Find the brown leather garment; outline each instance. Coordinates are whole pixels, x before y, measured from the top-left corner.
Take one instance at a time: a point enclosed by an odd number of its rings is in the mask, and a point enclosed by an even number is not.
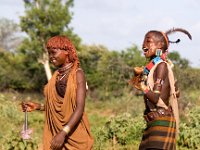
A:
[[[45,87],[44,92],[46,98],[45,105],[45,112],[46,116],[44,128],[44,135],[43,140],[44,150],[50,150],[50,147],[52,139],[55,135],[61,131],[68,121],[75,110],[76,106],[76,91],[77,87],[76,80],[76,70],[74,70],[74,71],[70,73],[66,84],[71,86],[67,86],[64,98],[60,97],[57,92],[56,89],[55,82],[56,84],[56,77],[58,74],[58,72],[55,72],[51,79]],[[93,146],[93,138],[90,132],[90,127],[88,119],[84,111],[82,118],[79,122],[66,139],[66,141],[63,146],[62,150],[66,149],[75,150],[91,150]]]
[[[148,115],[144,115],[144,119],[148,122],[152,121],[159,117],[169,116],[173,116],[173,113],[171,107],[167,109],[163,108],[158,108],[154,111],[152,111],[148,113],[146,114]]]

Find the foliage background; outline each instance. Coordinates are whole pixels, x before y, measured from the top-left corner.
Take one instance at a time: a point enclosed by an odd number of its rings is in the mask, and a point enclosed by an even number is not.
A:
[[[51,0],[39,1],[40,7],[27,0],[25,4],[26,10],[26,15],[22,16],[20,25],[15,24],[13,21],[2,18],[0,20],[0,97],[0,149],[5,150],[23,150],[42,149],[42,135],[44,119],[44,112],[37,112],[29,113],[29,127],[33,129],[32,140],[26,141],[22,140],[20,134],[23,125],[24,115],[21,111],[20,104],[23,101],[33,101],[43,103],[44,98],[42,93],[44,86],[47,82],[44,66],[40,60],[43,59],[43,45],[49,37],[58,34],[68,35],[76,47],[81,64],[81,66],[85,72],[86,77],[89,88],[87,94],[86,111],[90,119],[92,133],[95,140],[94,149],[128,149],[132,150],[137,149],[142,136],[142,132],[145,126],[142,116],[144,108],[143,99],[141,93],[129,86],[128,82],[133,75],[133,67],[138,66],[144,66],[147,61],[142,55],[140,50],[136,45],[132,45],[122,51],[110,50],[105,45],[86,45],[81,42],[81,38],[73,32],[73,28],[69,26],[73,13],[69,11],[73,4],[73,0],[66,1],[65,4],[57,0]],[[181,119],[180,130],[180,134],[177,143],[177,149],[200,149],[200,106],[200,96],[199,92],[200,88],[200,69],[191,67],[189,61],[182,57],[178,52],[175,51],[169,54],[169,58],[174,62],[174,74],[178,81],[181,94],[179,101],[180,115]],[[20,29],[28,34],[25,37],[20,35]],[[61,23],[57,19],[64,20]],[[57,69],[50,66],[52,70]],[[60,11],[63,13],[56,13]],[[65,17],[62,16],[66,13]]]

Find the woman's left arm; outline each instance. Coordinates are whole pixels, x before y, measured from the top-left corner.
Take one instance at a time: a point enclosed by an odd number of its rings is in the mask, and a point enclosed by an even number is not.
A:
[[[76,104],[76,108],[74,112],[70,118],[68,124],[67,122],[67,127],[68,125],[70,129],[74,128],[75,125],[81,120],[84,110],[85,105],[86,89],[86,82],[84,72],[82,70],[78,70],[77,73],[77,89]]]

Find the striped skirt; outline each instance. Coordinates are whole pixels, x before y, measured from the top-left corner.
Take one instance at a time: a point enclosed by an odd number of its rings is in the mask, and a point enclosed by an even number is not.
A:
[[[162,117],[158,117],[154,120],[150,122],[147,123],[147,128],[145,129],[141,143],[139,147],[139,150],[154,149],[171,150],[175,150],[176,148],[176,125],[175,118],[172,116],[164,116]]]

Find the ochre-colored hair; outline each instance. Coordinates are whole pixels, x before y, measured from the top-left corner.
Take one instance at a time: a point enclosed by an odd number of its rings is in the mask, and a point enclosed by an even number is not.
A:
[[[72,42],[65,36],[62,36],[58,35],[53,37],[52,37],[49,39],[48,40],[46,46],[47,49],[57,48],[59,49],[68,51],[70,55],[68,56],[73,58],[70,58],[74,64],[74,67],[72,68],[78,68],[79,66],[79,62],[78,57],[76,51],[76,49]]]
[[[72,57],[73,61],[77,61],[79,64],[78,57],[76,51],[76,49],[70,40],[65,36],[62,36],[58,35],[53,37],[52,37],[49,39],[48,40],[46,46],[47,49],[57,48],[59,49],[68,51],[73,58]]]

